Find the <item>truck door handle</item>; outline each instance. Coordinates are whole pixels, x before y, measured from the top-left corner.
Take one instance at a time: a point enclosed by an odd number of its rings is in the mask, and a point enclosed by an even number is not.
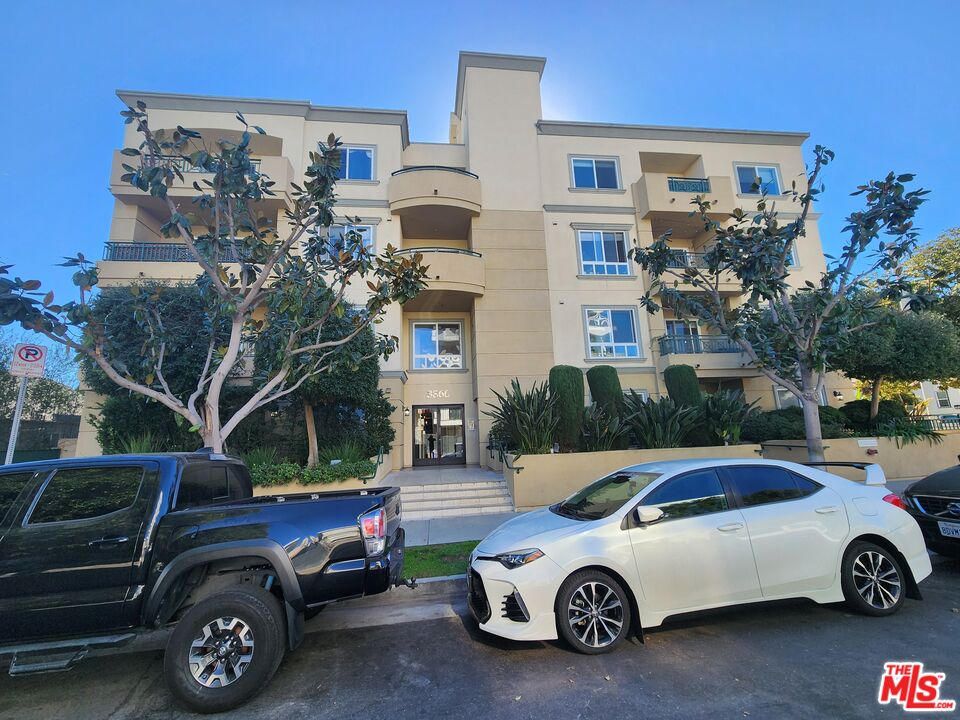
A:
[[[88,542],[88,547],[103,547],[123,544],[129,541],[128,536],[112,536],[108,537],[102,537]]]
[[[825,506],[816,509],[815,511],[820,514],[827,514],[837,512],[839,508],[836,506]]]
[[[744,527],[744,523],[739,522],[718,526],[717,529],[721,532],[733,532],[741,529]]]

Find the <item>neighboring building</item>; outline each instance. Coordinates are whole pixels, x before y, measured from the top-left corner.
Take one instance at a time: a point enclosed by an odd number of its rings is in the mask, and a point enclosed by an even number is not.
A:
[[[154,129],[182,125],[216,138],[236,132],[236,110],[269,132],[251,141],[262,170],[277,182],[278,194],[263,205],[277,214],[287,205],[290,180],[297,181],[311,151],[332,132],[347,145],[338,206],[344,215],[361,217],[361,228],[378,250],[390,243],[406,252],[421,252],[429,269],[429,286],[414,302],[392,307],[379,330],[400,337],[400,351],[383,364],[382,386],[396,407],[393,465],[486,462],[490,420],[483,414],[489,401],[516,376],[525,384],[545,379],[551,366],[563,363],[585,369],[603,362],[617,367],[623,387],[658,397],[663,393],[662,370],[671,363],[694,365],[705,389],[738,388],[766,409],[791,401],[753,368],[733,344],[706,327],[675,319],[669,311],[652,316],[637,305],[647,280],[626,254],[632,241],[645,245],[670,228],[679,263],[698,263],[708,238],[690,214],[692,197],[700,193],[715,202],[717,218],[725,218],[734,207],[756,208],[750,186],[758,175],[772,196],[804,179],[803,134],[543,120],[539,85],[545,59],[461,52],[449,143],[411,143],[404,111],[317,107],[305,102],[207,97],[119,91],[123,103],[146,102]],[[198,272],[178,245],[159,236],[160,214],[156,201],[120,181],[122,155],[115,151],[110,186],[116,205],[100,276],[104,287],[144,278],[190,279]],[[815,214],[793,258],[796,284],[818,277],[825,265]],[[854,397],[852,382],[831,376],[824,401],[839,405],[839,394]],[[92,452],[91,429],[86,425],[80,452]],[[170,192],[189,196],[192,177]],[[732,304],[740,297],[736,284],[724,289]],[[127,126],[125,145],[137,144],[132,126]]]
[[[947,415],[957,417],[960,413],[960,388],[952,387],[945,387],[925,380],[915,392],[921,400],[927,400],[926,415]]]

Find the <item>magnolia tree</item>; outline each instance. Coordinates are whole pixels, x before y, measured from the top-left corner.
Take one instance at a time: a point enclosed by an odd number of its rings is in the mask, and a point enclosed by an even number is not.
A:
[[[791,282],[790,264],[793,248],[805,235],[808,219],[818,195],[823,191],[821,172],[835,156],[829,149],[817,145],[805,182],[795,183],[782,200],[791,202],[790,218],[781,220],[775,201],[761,194],[755,214],[737,208],[725,222],[715,220],[710,202],[699,196],[694,199],[695,212],[709,237],[707,253],[697,267],[685,266],[671,244],[669,231],[648,247],[633,247],[631,255],[650,275],[652,282],[641,302],[651,313],[661,309],[655,297],[681,317],[697,318],[733,340],[762,374],[797,398],[802,406],[809,460],[823,461],[823,444],[819,418],[819,402],[832,356],[847,334],[865,329],[876,322],[873,311],[880,303],[896,301],[912,309],[923,306],[927,298],[915,293],[900,267],[919,241],[912,221],[927,191],[906,189],[913,176],[889,174],[884,179],[861,186],[852,194],[865,197],[865,208],[848,215],[843,249],[816,281]],[[743,293],[737,306],[727,302],[719,287],[733,278],[741,284]],[[682,282],[691,289],[679,289]],[[863,292],[868,284],[873,292]]]
[[[244,129],[239,142],[208,142],[199,133],[179,126],[172,132],[150,129],[145,105],[141,102],[123,112],[127,124],[135,123],[141,141],[137,147],[122,150],[132,164],[124,164],[123,181],[158,199],[164,209],[163,236],[180,241],[202,270],[196,281],[205,308],[200,326],[192,329],[197,341],[205,344],[203,368],[185,392],[174,392],[164,373],[172,332],[184,332],[176,318],[164,317],[163,287],[131,287],[133,317],[147,338],[136,366],[117,361],[125,336],[91,309],[90,295],[97,283],[96,266],[80,254],[61,264],[77,268],[72,279],[79,290],[79,299],[56,305],[52,293],[42,294],[39,281],[9,277],[9,266],[0,266],[0,325],[16,322],[91,359],[115,385],[161,403],[198,432],[205,445],[220,453],[237,425],[253,411],[297,390],[306,380],[331,369],[341,359],[343,348],[366,328],[380,321],[388,305],[415,297],[425,285],[425,269],[419,256],[400,255],[390,246],[379,256],[368,250],[357,232],[330,235],[335,201],[334,190],[340,163],[339,140],[332,135],[311,154],[302,185],[291,183],[292,208],[284,210],[282,226],[259,210],[261,200],[274,195],[274,183],[250,158],[251,132],[265,133],[236,114]],[[232,376],[242,374],[261,338],[269,332],[270,353],[257,353],[257,366],[250,398],[227,417],[221,415],[223,389]],[[168,191],[176,181],[184,182],[183,167],[202,173],[191,197],[174,197]],[[369,356],[386,356],[396,349],[398,339],[379,334]],[[328,319],[350,316],[350,326],[334,337],[322,332]],[[348,287],[365,281],[366,303],[350,306],[347,297]]]

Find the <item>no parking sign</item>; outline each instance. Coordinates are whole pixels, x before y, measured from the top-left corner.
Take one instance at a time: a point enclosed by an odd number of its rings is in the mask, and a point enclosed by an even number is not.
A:
[[[44,346],[27,343],[19,343],[15,348],[9,370],[10,375],[19,377],[32,378],[42,377],[46,358],[47,350]]]

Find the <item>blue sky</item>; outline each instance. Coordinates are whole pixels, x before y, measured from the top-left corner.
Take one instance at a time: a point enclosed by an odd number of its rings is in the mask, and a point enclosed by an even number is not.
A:
[[[108,233],[112,202],[107,186],[112,149],[119,147],[122,132],[116,88],[309,100],[316,104],[407,109],[412,140],[444,142],[454,93],[458,50],[470,50],[547,56],[542,86],[544,115],[549,119],[806,131],[838,153],[827,175],[821,232],[828,251],[838,246],[844,216],[858,205],[848,194],[858,183],[893,170],[914,173],[933,194],[917,219],[926,239],[960,223],[953,205],[960,190],[960,85],[954,33],[960,24],[960,3],[954,2],[664,2],[476,2],[472,3],[247,1],[175,3],[93,2],[30,2],[7,0],[0,80],[0,135],[4,140],[0,189],[7,229],[0,243],[0,260],[14,264],[20,276],[41,278],[64,300],[70,289],[68,270],[53,267],[59,256],[79,251],[98,258]]]

